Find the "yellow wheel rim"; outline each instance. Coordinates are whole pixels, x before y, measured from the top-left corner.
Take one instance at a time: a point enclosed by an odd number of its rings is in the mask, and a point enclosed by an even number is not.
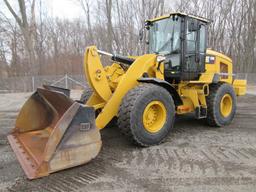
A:
[[[220,104],[220,111],[222,116],[224,117],[228,117],[230,114],[232,110],[232,98],[229,94],[225,94],[222,98]]]
[[[144,110],[143,115],[143,123],[144,127],[147,131],[151,133],[155,133],[159,131],[164,125],[166,121],[167,116],[167,112],[165,107],[162,102],[158,101],[153,101],[149,103]]]

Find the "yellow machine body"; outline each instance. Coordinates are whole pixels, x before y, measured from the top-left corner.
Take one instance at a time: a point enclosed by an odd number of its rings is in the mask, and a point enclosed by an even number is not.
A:
[[[104,128],[116,115],[117,117],[118,110],[121,103],[122,99],[127,92],[139,84],[139,80],[143,75],[145,73],[149,74],[149,77],[164,80],[163,64],[160,64],[160,68],[158,68],[157,56],[153,54],[139,56],[126,72],[119,64],[115,63],[104,68],[100,61],[100,57],[95,46],[88,47],[85,53],[84,66],[86,77],[90,86],[94,92],[86,104],[95,108],[96,109],[102,109],[96,120],[96,126],[100,129]],[[244,95],[246,92],[246,80],[235,79],[234,76],[232,66],[232,60],[228,57],[215,51],[209,49],[207,50],[206,65],[206,70],[201,75],[198,81],[184,81],[177,84],[173,85],[177,90],[183,102],[183,105],[177,106],[177,114],[191,113],[198,107],[202,106],[207,108],[206,97],[209,93],[209,86],[214,80],[220,82],[227,83],[233,86],[234,89],[237,96]],[[213,58],[214,58],[214,63],[209,64],[207,60]]]
[[[163,77],[160,71],[156,70],[157,66],[156,59],[156,55],[152,54],[145,55],[138,57],[132,65],[127,71],[124,71],[121,66],[115,63],[111,66],[104,68],[100,61],[99,55],[95,46],[87,48],[85,55],[84,67],[87,80],[94,92],[86,104],[93,107],[96,109],[102,108],[101,112],[96,119],[96,126],[100,129],[104,128],[117,114],[119,107],[121,103],[122,99],[128,91],[138,85],[138,79],[142,77],[143,73],[147,72],[153,76],[162,79]]]

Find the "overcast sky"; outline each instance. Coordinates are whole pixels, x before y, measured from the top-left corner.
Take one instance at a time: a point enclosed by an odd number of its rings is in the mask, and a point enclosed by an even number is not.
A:
[[[82,10],[77,2],[74,1],[76,0],[47,0],[47,2],[49,9],[49,14],[50,14],[55,17],[66,18],[70,18],[70,19],[74,18],[78,18],[79,16],[83,14]]]
[[[69,19],[77,18],[84,14],[78,3],[77,4],[76,0],[42,0],[42,2],[47,8],[47,14],[51,16],[56,17],[62,18]],[[8,17],[12,17],[8,10],[7,10],[6,6],[2,0],[0,0],[0,10],[4,12]],[[17,0],[9,0],[10,4],[15,7],[15,11],[18,12],[18,7]]]

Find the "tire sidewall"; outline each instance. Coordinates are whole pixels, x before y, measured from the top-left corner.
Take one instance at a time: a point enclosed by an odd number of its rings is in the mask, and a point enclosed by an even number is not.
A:
[[[133,112],[131,114],[131,123],[133,135],[135,135],[139,141],[145,144],[150,145],[154,145],[160,143],[169,133],[173,126],[175,115],[175,111],[173,101],[171,96],[167,91],[162,88],[160,88],[156,93],[155,89],[150,89],[146,91],[138,98],[137,99],[133,108]],[[165,107],[166,111],[166,121],[164,125],[159,131],[155,133],[151,133],[147,131],[144,127],[143,122],[143,114],[146,107],[151,101],[158,101],[162,102]]]
[[[235,115],[236,111],[236,97],[235,93],[233,89],[230,85],[224,84],[218,89],[216,96],[214,100],[214,104],[215,108],[214,112],[219,125],[226,125],[232,122],[233,119]],[[223,117],[220,110],[220,104],[222,99],[225,94],[229,94],[231,96],[232,100],[232,109],[230,115],[226,117]]]

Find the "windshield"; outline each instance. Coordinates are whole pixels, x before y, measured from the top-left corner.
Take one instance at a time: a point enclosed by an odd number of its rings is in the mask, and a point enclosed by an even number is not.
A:
[[[175,17],[175,19],[171,18],[163,19],[152,23],[152,24],[149,29],[149,53],[164,54],[162,55],[169,54],[170,54],[174,52],[179,51],[180,47],[180,19],[179,17]]]

